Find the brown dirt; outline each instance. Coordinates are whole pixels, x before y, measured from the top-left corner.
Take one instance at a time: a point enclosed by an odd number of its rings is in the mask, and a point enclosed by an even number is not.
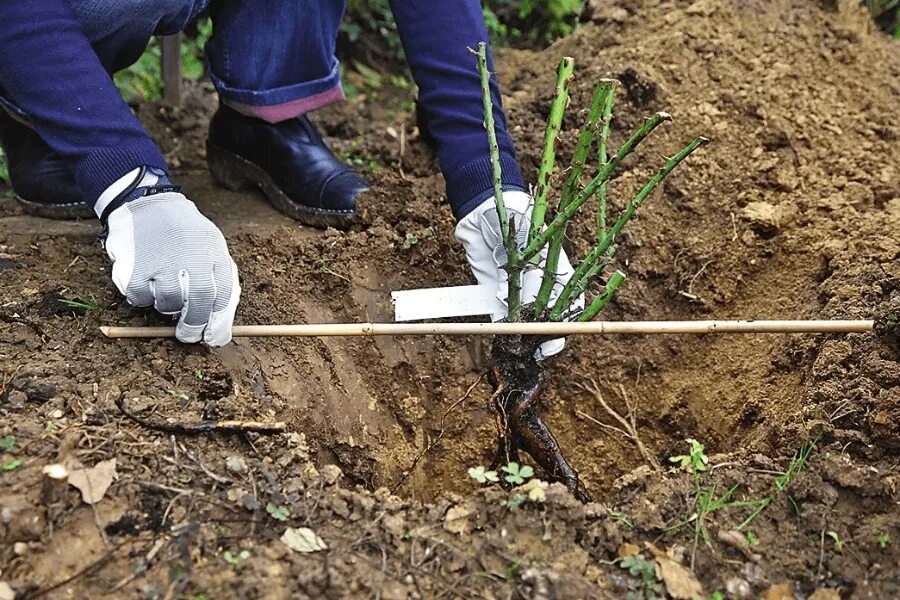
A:
[[[694,569],[706,593],[748,590],[768,598],[888,598],[900,596],[900,366],[895,345],[871,335],[579,338],[549,369],[546,418],[598,503],[583,507],[554,485],[546,503],[508,511],[502,489],[475,490],[465,469],[490,460],[495,434],[484,381],[447,417],[444,436],[404,480],[404,471],[439,434],[443,414],[478,378],[485,364],[485,339],[246,339],[218,351],[163,342],[110,342],[96,330],[101,323],[158,324],[162,318],[122,303],[111,285],[94,223],[57,223],[26,217],[7,199],[0,204],[0,434],[14,436],[19,468],[0,474],[0,578],[25,596],[130,598],[445,597],[620,598],[640,592],[640,580],[610,561],[651,541]],[[644,2],[619,0],[594,11],[595,22],[543,52],[504,51],[498,64],[526,175],[533,177],[557,59],[574,55],[578,65],[571,107],[586,107],[593,80],[612,75],[624,83],[612,136],[615,143],[656,109],[670,111],[676,120],[648,142],[612,186],[616,207],[661,161],[697,133],[713,142],[687,162],[645,206],[624,237],[618,259],[630,278],[606,318],[868,318],[900,287],[900,125],[900,53],[850,0]],[[364,224],[348,233],[310,231],[279,216],[257,196],[222,191],[203,172],[203,127],[214,101],[208,87],[195,86],[181,111],[142,107],[141,116],[180,169],[187,193],[224,229],[243,275],[242,323],[390,320],[389,290],[469,282],[433,158],[416,135],[413,119],[376,93],[325,111],[320,120],[338,150],[368,171],[374,187],[364,202]],[[686,452],[686,436],[704,441],[712,465],[700,481],[743,501],[765,496],[804,440],[819,439],[807,467],[749,527],[758,541],[745,548],[730,534],[751,510],[733,506],[704,519],[712,540],[693,549],[693,525],[669,531],[696,511],[690,474],[668,467],[667,457]],[[132,409],[164,419],[238,418],[288,421],[291,433],[278,436],[169,436],[142,429],[121,416],[113,402],[123,395]],[[75,490],[47,507],[40,500],[41,467],[57,460],[77,459],[88,466],[115,456],[119,476],[95,510],[81,503]],[[614,424],[588,386],[592,378],[614,408],[633,400],[640,437],[665,472],[653,473],[633,444],[578,414]],[[313,527],[330,547],[325,553],[295,554],[278,540],[286,525]],[[571,109],[561,147],[563,162],[571,153],[580,117]],[[583,255],[590,240],[587,214],[571,235],[575,256]],[[95,294],[97,310],[73,312],[59,300]],[[287,523],[267,515],[268,502],[290,509]],[[222,558],[225,550],[252,554],[234,567]]]

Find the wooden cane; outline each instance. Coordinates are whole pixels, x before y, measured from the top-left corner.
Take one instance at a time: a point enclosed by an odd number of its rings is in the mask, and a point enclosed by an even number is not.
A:
[[[698,334],[721,333],[842,333],[871,332],[874,326],[874,320],[698,320],[694,321],[626,321],[499,323],[355,323],[333,324],[253,325],[237,325],[232,328],[232,336],[238,337],[302,336],[309,337],[342,336],[465,335],[513,335],[560,336],[590,334]],[[102,326],[101,332],[109,338],[175,338],[175,327],[128,327]]]

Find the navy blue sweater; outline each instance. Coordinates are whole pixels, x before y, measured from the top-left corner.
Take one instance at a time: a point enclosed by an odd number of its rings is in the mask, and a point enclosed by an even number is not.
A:
[[[0,24],[0,87],[4,96],[19,108],[49,145],[74,162],[76,180],[87,204],[92,206],[103,190],[128,171],[143,165],[167,170],[165,159],[119,94],[111,78],[100,63],[67,0],[3,0]],[[488,38],[478,0],[453,0],[453,10],[436,10],[432,0],[395,0],[391,3],[427,121],[428,130],[437,142],[440,166],[447,182],[448,199],[458,219],[492,195],[490,169],[475,59],[467,49]],[[507,131],[496,83],[492,85],[505,188],[525,190],[516,162],[513,144]]]

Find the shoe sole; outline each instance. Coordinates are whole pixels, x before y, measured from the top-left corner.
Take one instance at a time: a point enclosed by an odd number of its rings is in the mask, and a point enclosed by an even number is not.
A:
[[[323,229],[330,227],[338,229],[347,229],[356,223],[356,212],[320,209],[305,206],[293,201],[281,190],[268,173],[257,165],[239,156],[207,143],[207,159],[209,170],[216,183],[233,191],[255,188],[260,189],[274,208],[307,226]]]
[[[29,201],[16,194],[15,198],[17,202],[27,214],[44,218],[59,220],[65,220],[86,219],[97,218],[92,209],[83,204],[60,204],[54,205]]]

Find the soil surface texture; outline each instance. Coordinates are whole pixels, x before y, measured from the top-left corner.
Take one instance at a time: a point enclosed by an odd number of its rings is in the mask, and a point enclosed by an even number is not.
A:
[[[542,503],[469,477],[468,468],[489,464],[497,446],[485,369],[490,340],[460,337],[241,339],[218,351],[164,340],[112,341],[100,335],[100,324],[167,324],[151,310],[129,307],[113,288],[94,222],[57,222],[28,217],[6,196],[0,211],[0,598],[702,598],[831,599],[900,597],[900,368],[897,343],[873,334],[579,337],[547,364],[544,417],[594,501],[582,506],[559,485],[550,486]],[[595,81],[611,77],[622,83],[613,123],[613,147],[654,111],[667,110],[674,118],[646,141],[610,185],[612,207],[619,210],[649,175],[696,134],[710,138],[648,200],[622,237],[615,265],[629,276],[604,319],[872,318],[900,291],[900,47],[874,28],[860,4],[849,0],[614,0],[592,3],[592,22],[543,52],[508,50],[497,53],[505,104],[527,178],[536,174],[556,64],[563,55],[576,58],[576,77],[559,149],[561,164],[568,164]],[[181,109],[141,105],[137,113],[162,146],[190,197],[224,230],[243,280],[238,323],[391,321],[391,290],[471,283],[435,162],[409,111],[413,91],[383,87],[322,111],[317,119],[333,148],[368,176],[373,190],[361,198],[361,225],[348,232],[309,230],[276,213],[255,191],[230,192],[216,186],[205,169],[204,130],[217,101],[208,83],[189,86]],[[141,426],[122,413],[116,402],[141,418],[168,425],[223,419],[286,423],[285,433],[164,432]],[[592,210],[570,228],[571,256],[584,257],[592,241]],[[668,458],[689,453],[688,437],[703,443],[709,464],[694,475]],[[55,485],[42,471],[54,462],[67,465],[72,485]]]

